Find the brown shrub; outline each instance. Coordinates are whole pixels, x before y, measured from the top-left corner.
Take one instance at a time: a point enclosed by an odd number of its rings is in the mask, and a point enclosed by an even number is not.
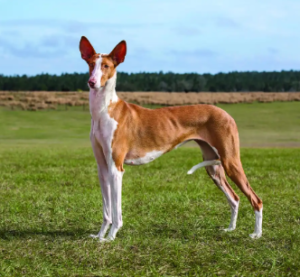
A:
[[[151,92],[119,92],[118,94],[120,98],[126,101],[143,105],[145,104],[160,105],[179,105],[194,104],[241,103],[263,102],[282,101],[300,101],[300,93],[275,93],[253,92],[243,93],[239,92],[233,93],[222,93],[218,92],[214,93],[205,92],[197,93],[183,93]],[[0,91],[0,106],[12,107],[12,109],[19,108],[31,110],[46,109],[52,109],[59,105],[72,106],[88,106],[89,96],[89,92],[47,92],[43,91],[39,92],[18,92]]]
[[[10,101],[14,100],[14,96],[12,95],[0,95],[0,101]]]

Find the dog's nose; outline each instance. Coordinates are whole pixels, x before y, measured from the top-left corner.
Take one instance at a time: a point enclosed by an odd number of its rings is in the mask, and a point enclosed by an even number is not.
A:
[[[93,80],[89,80],[88,82],[91,88],[92,87],[93,89],[94,85],[95,87],[96,81],[92,79]]]

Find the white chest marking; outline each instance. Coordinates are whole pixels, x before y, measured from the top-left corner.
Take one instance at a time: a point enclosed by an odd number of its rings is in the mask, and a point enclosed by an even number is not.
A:
[[[114,136],[115,131],[117,128],[118,123],[115,119],[111,118],[107,112],[103,111],[101,114],[101,119],[97,121],[94,121],[93,130],[93,134],[101,145],[103,149],[103,151],[107,161],[114,162],[110,159],[112,159],[112,143]]]
[[[146,153],[146,155],[145,156],[134,159],[125,159],[124,163],[130,165],[139,165],[146,164],[154,160],[159,157],[163,154],[164,154],[164,151],[159,151],[153,150],[153,151]]]

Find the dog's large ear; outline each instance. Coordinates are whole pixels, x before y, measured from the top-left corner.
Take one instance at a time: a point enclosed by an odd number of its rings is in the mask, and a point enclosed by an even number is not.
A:
[[[125,59],[126,54],[127,50],[126,42],[123,40],[115,47],[109,55],[112,59],[115,66],[116,66],[124,61]]]
[[[85,36],[82,36],[80,42],[79,47],[81,54],[82,59],[86,60],[86,61],[92,57],[96,53],[93,47],[89,41]]]

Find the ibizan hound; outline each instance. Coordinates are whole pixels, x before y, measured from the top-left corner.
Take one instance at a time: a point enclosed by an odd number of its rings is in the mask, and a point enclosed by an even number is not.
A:
[[[225,172],[247,197],[255,211],[255,232],[249,236],[253,238],[259,238],[262,234],[262,215],[263,205],[261,200],[252,189],[246,177],[240,160],[239,139],[236,123],[230,115],[223,110],[212,105],[198,105],[171,107],[166,107],[152,110],[128,103],[118,98],[116,91],[116,67],[124,61],[126,53],[126,42],[122,41],[114,48],[110,54],[97,54],[88,39],[83,36],[80,41],[80,47],[81,57],[88,63],[90,76],[88,83],[90,88],[89,101],[91,117],[91,126],[90,139],[98,167],[98,174],[101,187],[103,203],[103,223],[98,234],[92,236],[103,241],[110,226],[112,224],[107,240],[114,240],[118,231],[123,226],[121,204],[122,177],[124,172],[123,164],[134,165],[146,164],[188,141],[193,140],[198,144],[202,151],[204,161],[192,168],[187,174],[192,174],[197,168],[204,167],[208,174],[217,186],[224,192],[231,209],[231,221],[229,227],[224,231],[233,231],[236,227],[239,203],[239,198],[226,180]]]

